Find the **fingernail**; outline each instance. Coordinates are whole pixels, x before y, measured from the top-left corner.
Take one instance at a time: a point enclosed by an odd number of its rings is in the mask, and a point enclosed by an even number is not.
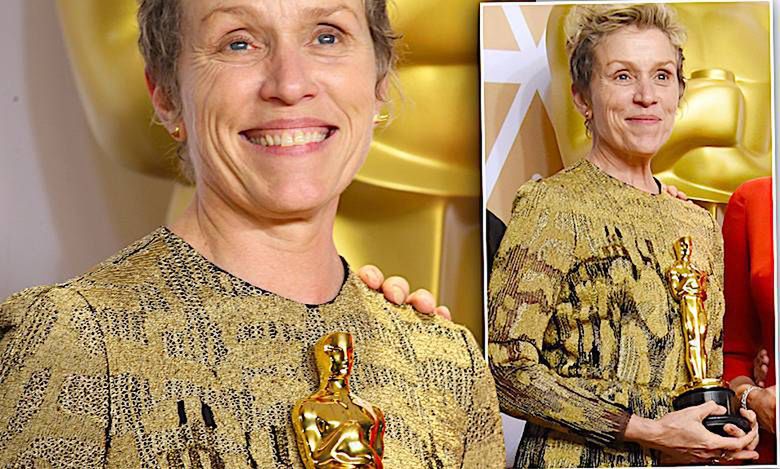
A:
[[[403,303],[404,299],[405,299],[402,290],[398,287],[393,287],[392,290],[392,294],[394,301],[395,302],[399,304]]]

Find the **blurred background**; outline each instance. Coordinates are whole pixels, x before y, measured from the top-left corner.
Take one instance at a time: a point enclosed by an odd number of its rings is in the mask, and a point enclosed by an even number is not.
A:
[[[105,158],[90,130],[71,70],[55,3],[49,0],[4,0],[0,17],[0,58],[3,68],[0,83],[0,258],[0,299],[25,287],[62,281],[80,273],[161,224],[164,220],[172,189],[169,182],[127,170]]]

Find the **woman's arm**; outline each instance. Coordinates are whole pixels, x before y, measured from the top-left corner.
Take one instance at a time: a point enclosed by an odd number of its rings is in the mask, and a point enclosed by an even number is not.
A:
[[[489,346],[488,353],[502,411],[507,413],[559,431],[572,433],[598,444],[608,444],[621,438],[630,417],[626,408],[597,396],[584,387],[582,379],[559,376],[542,358],[540,351],[565,282],[564,277],[572,265],[576,234],[562,218],[566,216],[550,209],[547,195],[543,181],[524,185],[518,193],[511,219],[495,260],[489,286],[488,309]]]
[[[745,376],[740,376],[735,378],[729,383],[730,387],[735,392],[736,403],[735,408],[741,407],[744,400],[746,408],[756,413],[759,427],[771,433],[776,433],[776,387],[772,386],[765,388],[757,386],[755,382],[749,377]]]
[[[761,342],[761,320],[752,299],[750,280],[750,253],[747,230],[749,225],[747,208],[748,200],[739,188],[731,197],[726,210],[722,229],[724,245],[724,292],[725,300],[724,333],[724,379],[728,380],[740,406],[744,396],[748,408],[756,412],[760,427],[774,433],[776,428],[775,416],[776,400],[774,387],[768,389],[758,388],[753,379],[756,353]]]
[[[752,377],[753,363],[760,341],[760,320],[751,300],[749,257],[745,200],[738,190],[730,199],[725,213],[722,231],[724,247],[724,295],[725,305],[723,346],[724,360],[724,380],[731,381],[740,376]]]
[[[0,323],[11,328],[0,339],[0,466],[32,467],[42,463],[55,467],[105,467],[109,420],[109,388],[105,344],[90,307],[80,295],[67,288],[53,288],[46,290],[35,290],[13,297],[0,306]]]
[[[463,336],[469,351],[471,359],[473,380],[470,395],[472,400],[468,412],[468,423],[466,427],[465,442],[465,448],[461,468],[494,468],[505,467],[506,457],[500,412],[495,390],[495,385],[488,366],[484,359],[482,352],[471,334],[464,331]]]

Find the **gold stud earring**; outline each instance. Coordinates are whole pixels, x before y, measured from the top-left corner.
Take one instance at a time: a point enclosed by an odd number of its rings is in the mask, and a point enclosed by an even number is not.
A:
[[[171,134],[172,138],[177,141],[180,141],[181,137],[181,128],[178,126],[177,125]]]
[[[378,113],[374,115],[373,122],[374,124],[378,124],[387,122],[389,119],[389,114],[385,113]]]

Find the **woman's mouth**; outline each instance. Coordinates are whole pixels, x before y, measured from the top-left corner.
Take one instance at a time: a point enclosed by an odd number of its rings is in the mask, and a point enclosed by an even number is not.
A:
[[[654,124],[659,122],[662,120],[658,117],[653,115],[639,115],[637,116],[633,116],[626,119],[628,121],[632,123],[641,124]]]
[[[336,128],[324,127],[308,127],[305,128],[265,129],[248,130],[241,132],[241,136],[252,144],[267,147],[284,147],[301,146],[313,143],[319,143],[327,139],[335,133]]]

